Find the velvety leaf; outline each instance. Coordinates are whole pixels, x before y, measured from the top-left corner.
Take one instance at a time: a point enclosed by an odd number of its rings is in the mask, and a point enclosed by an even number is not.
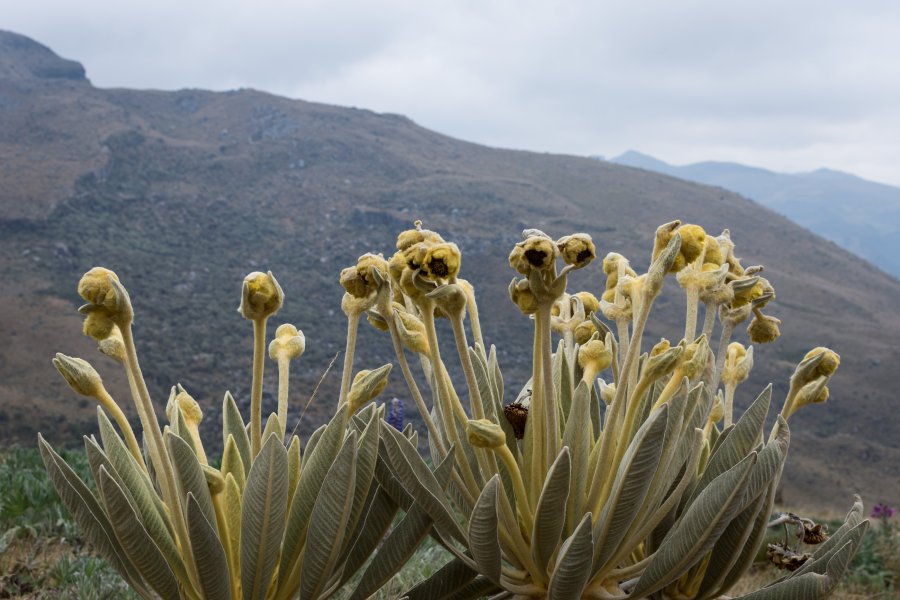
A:
[[[50,446],[39,433],[38,444],[42,459],[51,481],[64,504],[87,539],[110,563],[137,592],[149,595],[140,575],[130,561],[118,540],[106,514],[90,490],[71,468]]]
[[[201,590],[206,600],[230,600],[231,596],[230,581],[230,575],[226,555],[224,549],[216,531],[206,519],[200,506],[193,494],[189,492],[187,503],[187,515],[188,529],[195,563],[197,568]]]
[[[265,600],[278,556],[285,525],[285,513],[287,494],[287,451],[276,437],[270,437],[257,456],[250,471],[242,497],[240,549],[241,577],[244,600]]]
[[[356,479],[357,457],[357,435],[355,431],[347,436],[341,449],[327,474],[315,503],[310,517],[309,530],[305,546],[301,571],[300,598],[317,598],[331,575],[331,570],[342,546],[344,536],[347,532],[349,516],[353,501],[353,487]]]
[[[591,514],[587,512],[582,519],[575,531],[563,544],[549,583],[548,592],[548,600],[579,600],[591,575],[591,567],[593,560],[593,548],[594,544],[592,534]]]
[[[499,476],[495,475],[487,484],[477,500],[469,521],[468,535],[470,552],[481,573],[495,583],[499,584],[501,571],[501,551],[498,528],[498,498]]]
[[[165,435],[165,441],[175,472],[179,497],[183,504],[181,509],[186,510],[187,493],[192,493],[195,497],[209,523],[217,530],[215,513],[206,478],[193,451],[184,440],[170,432]]]
[[[549,574],[550,564],[553,556],[560,543],[565,524],[566,516],[565,512],[569,491],[571,467],[569,447],[563,447],[547,474],[534,514],[534,521],[531,546],[533,558],[538,568],[543,569],[545,574]]]
[[[645,596],[666,586],[702,559],[705,553],[712,547],[735,514],[736,508],[743,493],[747,477],[756,460],[756,454],[752,453],[736,465],[715,479],[703,490],[663,541],[644,571],[631,593],[635,597]]]
[[[116,536],[125,552],[147,583],[165,600],[179,600],[181,596],[178,580],[162,554],[141,523],[122,489],[102,465],[99,470],[99,488]]]
[[[246,425],[242,418],[235,402],[230,392],[226,392],[223,401],[223,447],[226,443],[229,435],[233,436],[243,463],[244,473],[248,473],[252,465],[250,441],[246,429]]]

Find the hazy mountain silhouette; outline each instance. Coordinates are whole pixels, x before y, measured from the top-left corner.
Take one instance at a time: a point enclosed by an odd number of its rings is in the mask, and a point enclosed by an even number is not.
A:
[[[629,151],[610,160],[615,163],[661,173],[684,179],[721,187],[737,192],[770,208],[818,234],[861,256],[896,277],[900,277],[900,188],[866,180],[851,174],[829,169],[821,169],[806,173],[786,174],[734,163],[706,161],[682,166],[674,166],[639,152]]]

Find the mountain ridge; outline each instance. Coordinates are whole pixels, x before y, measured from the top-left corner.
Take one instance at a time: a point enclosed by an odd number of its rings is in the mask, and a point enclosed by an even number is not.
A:
[[[864,179],[854,174],[829,168],[797,173],[784,173],[733,162],[705,161],[676,166],[635,151],[628,151],[610,161],[614,163],[662,173],[667,175],[735,191],[779,213],[868,260],[894,277],[900,278],[900,188]]]
[[[487,343],[497,343],[509,401],[527,379],[531,326],[507,299],[508,254],[523,228],[536,227],[556,236],[582,230],[594,235],[600,256],[612,250],[624,253],[638,271],[647,268],[655,227],[676,217],[703,225],[712,235],[729,226],[744,264],[764,263],[778,295],[771,311],[782,320],[783,337],[773,345],[756,348],[757,368],[737,396],[742,408],[771,380],[782,395],[794,364],[814,345],[829,345],[844,356],[828,405],[804,410],[792,422],[796,441],[786,473],[786,498],[805,496],[811,473],[820,481],[813,503],[844,507],[854,491],[900,496],[899,424],[889,415],[900,334],[899,282],[766,208],[730,192],[586,158],[488,148],[428,131],[404,117],[287,99],[252,90],[226,92],[99,89],[83,82],[35,77],[11,81],[0,77],[0,97],[18,100],[0,107],[0,271],[11,284],[0,291],[0,400],[0,438],[30,444],[40,428],[57,443],[76,443],[80,435],[94,430],[94,407],[71,393],[49,364],[57,350],[91,360],[128,411],[128,387],[117,366],[98,354],[93,343],[81,335],[75,286],[82,272],[99,264],[116,271],[133,298],[138,352],[159,411],[171,385],[181,382],[214,415],[227,388],[245,406],[250,374],[251,327],[236,314],[241,279],[248,271],[272,269],[288,295],[274,324],[293,322],[307,335],[307,352],[292,373],[291,418],[293,422],[334,355],[343,350],[344,320],[340,310],[339,270],[367,251],[391,253],[395,236],[417,219],[459,244],[463,252],[462,272],[478,289]],[[676,284],[670,279],[645,339],[677,338],[685,305]],[[371,368],[392,359],[385,337],[363,324],[356,368]],[[326,378],[300,429],[306,432],[333,410],[334,372]],[[572,276],[572,288],[600,292],[604,281],[596,264]],[[821,449],[838,434],[845,462],[830,464]],[[274,402],[275,370],[267,365],[265,406]],[[213,439],[218,425],[209,418],[201,427]],[[386,394],[405,395],[398,379]]]

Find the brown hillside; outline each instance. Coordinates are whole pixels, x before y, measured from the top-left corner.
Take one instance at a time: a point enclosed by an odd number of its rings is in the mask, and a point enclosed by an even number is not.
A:
[[[900,422],[891,406],[899,382],[900,284],[861,260],[754,203],[723,190],[584,158],[492,149],[435,134],[402,117],[286,99],[251,90],[229,92],[104,90],[93,87],[76,64],[19,35],[0,32],[0,297],[0,440],[32,444],[38,428],[55,444],[77,443],[76,434],[93,431],[93,408],[70,393],[49,364],[55,350],[94,361],[124,405],[128,393],[118,372],[81,333],[74,287],[82,271],[99,264],[116,270],[132,295],[137,313],[136,332],[143,368],[160,408],[172,384],[180,381],[207,407],[217,407],[226,388],[246,403],[250,372],[250,326],[236,314],[241,279],[249,270],[272,269],[286,291],[287,303],[273,325],[289,320],[305,331],[308,350],[295,372],[293,417],[328,363],[343,346],[344,325],[336,274],[366,251],[390,253],[396,234],[418,218],[458,243],[463,252],[463,273],[479,291],[487,341],[497,344],[509,396],[525,381],[530,344],[529,324],[505,298],[512,274],[505,260],[523,227],[537,227],[557,236],[580,230],[593,234],[601,254],[620,250],[639,270],[647,266],[655,226],[675,218],[700,224],[713,234],[728,226],[745,265],[762,263],[779,296],[770,312],[783,320],[781,340],[757,349],[755,374],[737,393],[742,407],[770,380],[781,398],[794,363],[815,345],[830,345],[844,358],[827,405],[802,411],[792,421],[795,440],[785,478],[785,501],[832,507],[849,505],[851,493],[861,491],[869,503],[900,497]],[[684,299],[674,282],[669,283],[646,341],[662,335],[677,339]],[[391,360],[389,342],[372,328],[364,328],[358,362],[366,368]],[[330,411],[336,377],[332,374],[307,416],[318,422]],[[594,266],[572,284],[596,292],[603,284]],[[275,377],[271,367],[265,389],[271,401]],[[216,423],[205,423],[214,438]]]

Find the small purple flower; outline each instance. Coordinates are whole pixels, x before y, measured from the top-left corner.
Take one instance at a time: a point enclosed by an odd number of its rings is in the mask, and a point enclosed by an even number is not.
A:
[[[869,517],[883,520],[887,520],[891,518],[895,512],[893,508],[884,503],[878,503],[873,507]]]
[[[398,398],[393,398],[390,402],[387,413],[386,420],[389,424],[399,431],[402,431],[404,426],[404,402]]]

